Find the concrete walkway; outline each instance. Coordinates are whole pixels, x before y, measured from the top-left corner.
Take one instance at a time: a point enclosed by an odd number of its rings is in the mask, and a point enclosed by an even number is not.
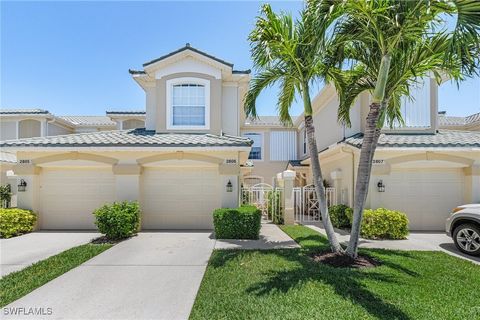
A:
[[[55,279],[20,299],[7,306],[7,308],[18,307],[30,308],[35,307],[51,308],[52,315],[43,317],[48,319],[187,319],[192,307],[210,256],[214,247],[215,241],[211,236],[211,232],[195,232],[143,232],[132,238],[120,243],[76,268]],[[5,319],[20,319],[17,317],[8,317],[2,314]]]
[[[407,240],[372,240],[360,238],[359,246],[363,248],[373,248],[399,250],[409,250],[432,251],[442,251],[453,256],[467,260],[480,265],[480,257],[475,257],[461,253],[455,246],[452,239],[443,232],[411,232]],[[335,229],[337,237],[342,244],[348,244],[350,234],[343,230]],[[326,236],[326,235],[323,225],[318,223],[307,225],[306,226]]]
[[[41,232],[35,232],[7,239],[0,239],[0,273],[2,277],[9,273],[20,270],[36,262],[57,254],[68,249],[88,242],[92,239],[101,235],[94,232],[54,232],[43,231]]]
[[[258,250],[281,249],[299,248],[300,246],[296,242],[280,229],[277,225],[267,222],[263,222],[260,232],[260,236],[258,240],[229,240],[225,239],[217,240],[215,244],[215,249],[251,249]]]

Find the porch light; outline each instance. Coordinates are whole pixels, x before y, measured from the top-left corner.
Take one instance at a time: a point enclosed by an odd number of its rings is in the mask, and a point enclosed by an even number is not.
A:
[[[226,192],[233,192],[233,186],[230,180],[229,180],[227,184],[226,185]]]
[[[385,185],[382,180],[379,180],[377,184],[377,188],[378,192],[385,192]]]
[[[17,187],[18,187],[17,191],[20,192],[25,192],[26,190],[27,182],[25,180],[21,179],[20,182]]]

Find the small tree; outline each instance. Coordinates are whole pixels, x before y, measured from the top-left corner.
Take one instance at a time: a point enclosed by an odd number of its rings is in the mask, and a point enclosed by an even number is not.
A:
[[[245,101],[245,112],[248,117],[257,117],[255,102],[259,94],[266,88],[276,83],[280,84],[280,89],[277,106],[281,121],[286,124],[291,124],[290,108],[297,94],[302,97],[304,107],[305,123],[313,175],[313,181],[318,198],[323,222],[332,251],[341,253],[342,249],[336,237],[329,217],[325,192],[319,160],[312,115],[313,111],[310,93],[310,85],[317,79],[327,77],[328,70],[324,68],[322,51],[322,35],[326,30],[317,30],[315,16],[307,9],[303,10],[300,19],[294,20],[290,14],[275,14],[269,5],[265,4],[262,8],[261,14],[257,19],[255,27],[249,37],[253,62],[258,74],[252,79]]]
[[[396,121],[403,123],[400,110],[401,98],[410,95],[409,88],[422,77],[433,75],[439,83],[444,75],[461,82],[466,77],[478,75],[480,66],[480,0],[420,0],[416,1],[394,0],[357,0],[353,1],[329,0],[312,0],[307,2],[311,11],[315,11],[319,22],[318,33],[323,34],[324,27],[320,25],[326,20],[330,21],[330,47],[328,67],[338,70],[330,72],[340,98],[339,113],[339,120],[350,125],[349,112],[357,97],[363,92],[367,91],[373,94],[365,126],[356,181],[352,230],[347,254],[353,257],[357,256],[360,229],[370,178],[373,158],[381,131],[385,121],[391,125]],[[446,15],[456,17],[456,23],[453,29],[449,31],[445,19]]]
[[[9,184],[7,184],[3,186],[0,186],[0,204],[1,208],[9,208],[11,204],[11,196],[12,198],[11,185]]]

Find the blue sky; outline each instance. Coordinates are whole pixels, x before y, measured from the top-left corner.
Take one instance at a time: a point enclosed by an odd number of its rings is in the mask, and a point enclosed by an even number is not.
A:
[[[235,64],[235,69],[247,69],[251,67],[247,36],[253,26],[260,7],[260,2],[246,1],[238,2],[7,2],[1,1],[1,83],[0,108],[26,108],[37,107],[46,109],[58,115],[102,115],[106,110],[119,109],[144,109],[144,93],[128,74],[128,68],[141,68],[142,63],[170,52],[190,42],[192,46]],[[480,78],[463,82],[459,91],[453,84],[442,84],[439,95],[439,108],[451,115],[464,115],[480,112]],[[272,89],[263,93],[258,102],[259,114],[275,114],[276,90]],[[273,9],[296,13],[303,3],[297,2],[273,2]],[[301,113],[301,105],[297,102],[292,108],[292,115]]]

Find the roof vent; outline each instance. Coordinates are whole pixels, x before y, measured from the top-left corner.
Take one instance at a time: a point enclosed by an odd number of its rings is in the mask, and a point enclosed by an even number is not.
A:
[[[185,47],[186,45],[186,47],[190,47],[190,43],[186,43]]]

